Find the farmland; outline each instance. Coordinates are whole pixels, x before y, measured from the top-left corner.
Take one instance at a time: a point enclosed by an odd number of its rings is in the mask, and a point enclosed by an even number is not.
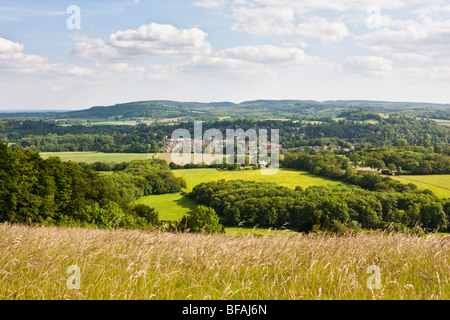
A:
[[[84,162],[88,163],[101,162],[122,162],[134,160],[140,160],[149,159],[157,155],[153,153],[113,153],[91,152],[41,152],[40,154],[44,159],[52,156],[61,158],[61,160],[65,161]]]
[[[404,299],[450,299],[450,237],[436,236],[420,237],[402,234],[360,234],[353,236],[296,235],[288,237],[267,237],[187,234],[122,230],[111,230],[47,227],[30,227],[0,223],[0,299],[81,299],[85,300],[140,299],[170,300],[179,299],[254,299],[258,300],[273,299]],[[80,271],[79,290],[69,289],[67,267],[76,265]],[[375,266],[379,268],[381,281],[379,290],[370,289],[367,284],[370,276],[368,267]]]
[[[416,184],[418,188],[423,189],[428,189],[432,191],[435,195],[441,198],[450,198],[450,188],[449,183],[450,179],[450,175],[401,175],[392,177],[404,183],[411,183]]]
[[[222,179],[227,180],[247,180],[261,182],[273,182],[286,187],[294,189],[296,186],[300,186],[304,188],[315,185],[339,184],[340,182],[325,178],[315,176],[307,172],[283,168],[277,169],[250,170],[234,171],[221,171],[214,169],[206,168],[208,169],[197,169],[173,170],[173,172],[176,176],[183,177],[187,183],[186,191],[190,191],[194,186],[200,183],[218,180]]]
[[[194,209],[197,205],[196,203],[187,197],[179,193],[170,193],[172,194],[152,195],[142,197],[135,202],[137,204],[145,204],[149,206],[153,207],[157,210],[159,214],[159,219],[167,221],[173,221],[178,220],[186,214],[188,214],[190,210]]]
[[[306,172],[289,169],[279,169],[276,173],[275,169],[266,169],[268,173],[275,173],[268,175],[262,175],[260,170],[224,171],[220,171],[216,169],[207,168],[205,169],[189,169],[173,170],[174,175],[178,177],[182,177],[186,180],[187,186],[184,191],[187,192],[191,191],[194,186],[203,182],[208,182],[222,179],[227,180],[247,180],[263,182],[273,182],[294,189],[297,185],[305,188],[315,185],[323,185],[330,184],[335,185],[341,183],[333,180],[315,176]],[[143,203],[153,207],[159,212],[161,220],[177,220],[196,206],[194,202],[181,194],[166,194],[162,195],[151,195],[140,198],[136,203]]]

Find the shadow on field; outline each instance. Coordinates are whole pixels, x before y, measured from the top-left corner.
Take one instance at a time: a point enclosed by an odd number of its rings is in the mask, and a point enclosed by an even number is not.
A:
[[[184,195],[183,194],[181,198],[174,201],[177,205],[178,206],[192,210],[194,210],[197,206],[198,204],[186,196]]]

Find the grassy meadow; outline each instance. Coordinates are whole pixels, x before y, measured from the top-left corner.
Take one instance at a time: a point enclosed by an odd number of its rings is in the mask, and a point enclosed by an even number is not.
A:
[[[194,201],[180,193],[172,193],[170,194],[154,195],[146,196],[142,197],[134,202],[137,204],[145,204],[149,206],[153,207],[158,211],[160,220],[171,221],[175,221],[180,219],[191,210],[195,209],[197,205]]]
[[[315,176],[305,171],[301,171],[290,169],[281,168],[277,170],[275,169],[228,171],[221,171],[211,168],[207,168],[205,169],[187,169],[173,170],[174,175],[185,178],[187,185],[186,191],[190,191],[194,186],[203,182],[208,182],[222,179],[227,180],[237,180],[237,179],[262,182],[274,182],[280,185],[294,189],[296,186],[300,186],[304,188],[315,185],[338,184],[342,182],[329,179],[322,177]]]
[[[419,189],[428,189],[432,191],[437,197],[444,198],[450,198],[450,184],[449,186],[450,179],[450,175],[400,175],[391,177],[406,184],[411,183],[416,184]]]
[[[109,230],[12,225],[3,223],[0,228],[0,299],[87,299],[91,300],[128,299],[182,300],[195,299],[251,299],[258,300],[289,299],[387,299],[450,299],[450,237],[438,236],[420,237],[402,234],[360,234],[353,236],[296,235],[287,237],[268,237],[189,234],[182,234],[129,230]],[[381,289],[367,287],[372,275],[367,269],[374,264],[380,269]],[[70,289],[67,284],[75,275],[67,271],[71,265],[78,266],[80,273],[79,289]]]
[[[134,160],[141,160],[150,159],[154,156],[157,157],[157,154],[153,153],[112,153],[90,152],[41,152],[40,154],[44,159],[51,156],[60,157],[64,161],[69,161],[90,163],[99,162],[126,162]]]

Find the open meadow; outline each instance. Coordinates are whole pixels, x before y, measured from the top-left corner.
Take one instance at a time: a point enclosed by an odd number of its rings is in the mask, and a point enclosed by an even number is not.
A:
[[[397,176],[393,176],[391,177],[406,184],[411,183],[416,184],[419,189],[428,189],[432,191],[437,197],[442,198],[450,198],[450,184],[449,186],[450,179],[450,175],[401,175]]]
[[[193,187],[203,182],[208,182],[222,179],[227,180],[235,180],[239,179],[244,180],[264,182],[274,182],[280,185],[294,189],[297,185],[306,188],[313,185],[340,184],[340,182],[325,178],[312,175],[308,172],[281,168],[276,171],[273,169],[266,169],[264,173],[274,173],[267,175],[262,175],[260,170],[222,171],[212,168],[204,169],[186,169],[172,170],[175,176],[182,177],[186,180],[187,186],[183,191],[190,192]],[[185,196],[181,194],[164,194],[162,195],[151,195],[140,198],[134,203],[142,203],[154,207],[159,213],[159,219],[169,221],[177,220],[181,218],[192,209],[196,207],[196,203]]]
[[[222,179],[227,180],[238,180],[236,179],[263,182],[273,182],[286,187],[294,189],[296,186],[300,186],[304,188],[315,185],[325,185],[329,184],[336,185],[342,183],[342,182],[329,179],[322,177],[315,176],[309,172],[283,168],[278,169],[264,169],[233,171],[222,171],[211,168],[204,169],[189,169],[173,170],[174,175],[185,178],[187,185],[186,191],[190,191],[194,186],[203,182],[208,182]]]
[[[288,237],[266,237],[164,233],[158,232],[127,230],[111,230],[12,225],[0,223],[0,299],[131,299],[153,299],[160,300],[183,299],[253,299],[257,300],[274,299],[450,299],[450,237],[434,236],[420,237],[402,234],[360,234],[353,236],[296,235]],[[79,278],[74,271],[68,272],[70,266],[78,270]]]
[[[43,159],[47,158],[51,156],[58,157],[65,161],[69,161],[90,163],[99,162],[114,162],[118,163],[122,162],[126,162],[134,160],[141,160],[150,159],[154,156],[157,157],[157,155],[153,153],[113,153],[91,152],[41,152],[40,154]]]

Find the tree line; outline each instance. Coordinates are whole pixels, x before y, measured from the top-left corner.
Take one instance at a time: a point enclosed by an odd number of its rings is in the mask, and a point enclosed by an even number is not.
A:
[[[252,227],[256,225],[277,228],[287,227],[295,230],[308,232],[321,230],[326,231],[341,224],[354,228],[373,229],[393,227],[399,230],[413,229],[418,227],[427,230],[447,230],[450,216],[450,200],[441,200],[431,194],[423,192],[399,192],[371,191],[353,186],[316,186],[310,187],[305,190],[299,187],[294,190],[271,183],[236,180],[227,181],[220,180],[215,182],[202,183],[193,188],[189,196],[198,203],[213,209],[220,218],[220,222],[227,226],[243,225]]]
[[[450,146],[436,150],[443,153],[436,153],[434,148],[427,148],[415,146],[405,146],[400,147],[380,147],[382,148],[366,147],[350,153],[349,158],[355,162],[361,162],[362,164],[375,169],[381,170],[385,173],[390,174],[450,174]]]
[[[203,130],[214,128],[223,132],[227,129],[279,129],[280,135],[280,143],[285,149],[300,148],[306,149],[311,148],[311,153],[315,152],[312,147],[320,147],[335,148],[337,153],[343,153],[343,150],[355,147],[372,145],[377,147],[388,146],[418,145],[428,148],[433,146],[435,153],[450,153],[448,146],[450,127],[440,126],[434,121],[391,115],[387,118],[369,113],[351,111],[341,114],[347,118],[330,119],[320,118],[322,120],[314,122],[309,119],[304,119],[293,121],[237,119],[204,122]],[[0,136],[3,140],[16,143],[21,147],[43,152],[80,151],[116,152],[140,153],[160,152],[167,140],[175,129],[186,129],[193,134],[193,121],[187,121],[174,124],[154,123],[148,126],[144,124],[135,126],[119,125],[97,125],[93,126],[79,125],[63,126],[54,121],[40,121],[7,119],[0,121]],[[367,118],[375,122],[364,123]]]
[[[312,155],[302,152],[290,153],[286,153],[281,163],[285,167],[308,171],[316,175],[338,180],[355,185],[368,190],[375,191],[404,192],[413,191],[418,188],[412,183],[404,184],[399,181],[383,176],[366,172],[359,171],[355,171],[352,166],[350,159],[347,157],[338,155],[329,151],[323,151]]]
[[[73,226],[91,226],[105,228],[121,227],[126,228],[148,228],[158,223],[158,213],[152,208],[141,204],[133,206],[132,201],[145,194],[176,192],[187,184],[182,178],[175,177],[171,172],[166,162],[161,160],[133,161],[124,170],[108,175],[82,168],[79,164],[72,162],[64,162],[55,156],[44,159],[36,152],[19,148],[14,149],[0,141],[0,222],[5,222],[29,224],[37,223],[50,225]]]

